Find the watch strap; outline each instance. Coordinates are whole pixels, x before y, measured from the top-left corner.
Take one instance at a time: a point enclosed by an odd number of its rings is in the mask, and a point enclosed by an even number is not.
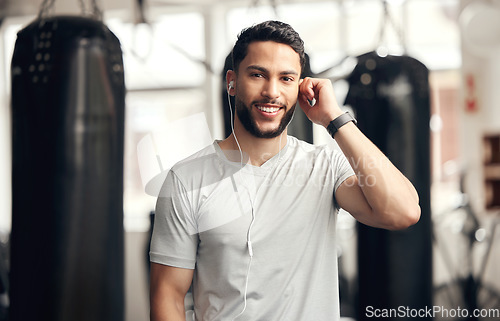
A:
[[[334,136],[341,127],[351,121],[357,124],[356,120],[349,112],[345,112],[345,113],[332,120],[327,127],[327,130],[332,137],[333,138]]]

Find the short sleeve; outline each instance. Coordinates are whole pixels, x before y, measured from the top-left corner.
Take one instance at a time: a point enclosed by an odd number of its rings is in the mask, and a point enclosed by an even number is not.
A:
[[[355,174],[352,168],[344,154],[338,150],[334,150],[332,157],[332,165],[334,173],[333,178],[334,176],[334,191],[336,192],[339,186],[348,178]]]
[[[183,268],[194,269],[195,265],[198,245],[198,234],[194,232],[196,228],[193,224],[191,209],[188,195],[185,188],[174,172],[170,171],[161,189],[156,205],[154,224],[151,242],[150,253],[150,261],[156,263]]]

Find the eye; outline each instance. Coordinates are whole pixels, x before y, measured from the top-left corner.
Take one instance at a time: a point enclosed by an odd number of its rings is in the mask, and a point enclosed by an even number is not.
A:
[[[295,78],[286,76],[282,78],[284,80],[282,81],[288,82],[292,82],[295,80],[293,79]]]
[[[260,73],[253,73],[252,72],[251,77],[261,78],[264,76]]]

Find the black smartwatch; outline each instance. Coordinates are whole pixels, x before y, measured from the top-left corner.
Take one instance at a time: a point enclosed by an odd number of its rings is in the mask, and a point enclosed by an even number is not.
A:
[[[352,121],[355,124],[357,124],[357,121],[348,111],[331,121],[327,127],[327,131],[328,131],[332,138],[334,138],[334,136],[341,127],[347,123]]]

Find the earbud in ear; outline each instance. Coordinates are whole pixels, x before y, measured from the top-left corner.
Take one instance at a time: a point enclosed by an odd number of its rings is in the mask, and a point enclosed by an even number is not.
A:
[[[234,87],[234,81],[230,81],[230,82],[228,86],[228,90],[235,88]]]

